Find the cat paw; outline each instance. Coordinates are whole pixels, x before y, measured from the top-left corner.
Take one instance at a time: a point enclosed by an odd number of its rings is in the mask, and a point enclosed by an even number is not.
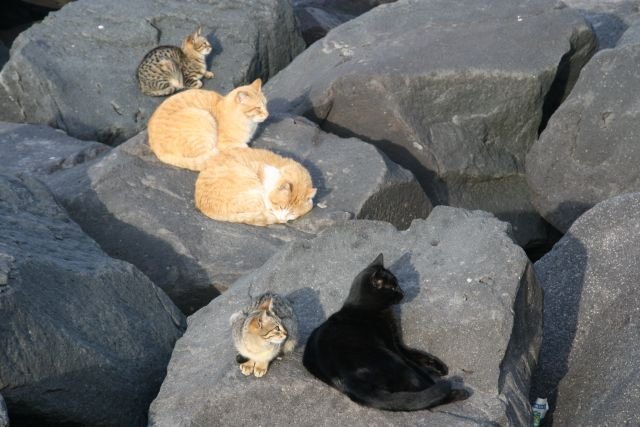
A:
[[[214,73],[209,71],[206,71],[204,74],[204,78],[210,79],[214,77]]]
[[[196,80],[188,84],[188,87],[191,88],[201,88],[203,85],[202,81],[198,80]]]
[[[442,362],[438,360],[439,361],[432,361],[431,365],[430,366],[435,372],[441,376],[445,376],[448,374],[449,370],[447,365]]]
[[[453,389],[449,394],[447,400],[447,402],[451,402],[460,401],[468,399],[471,395],[471,394],[468,390],[464,389]]]
[[[260,377],[264,376],[267,372],[268,368],[268,364],[262,364],[256,363],[255,367],[253,372],[256,377]]]
[[[242,373],[246,376],[248,376],[254,373],[255,367],[255,363],[250,360],[248,361],[240,364],[240,369]],[[260,376],[264,375],[264,373],[261,375]]]

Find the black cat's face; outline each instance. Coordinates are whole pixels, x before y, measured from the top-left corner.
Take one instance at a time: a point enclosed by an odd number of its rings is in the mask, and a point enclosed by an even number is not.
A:
[[[378,267],[378,269],[371,274],[369,281],[369,287],[371,292],[383,299],[390,302],[390,304],[395,304],[401,301],[404,295],[402,289],[401,289],[395,276],[388,270],[383,267]]]
[[[401,301],[404,295],[395,276],[383,266],[383,258],[381,253],[372,263],[359,273],[354,280],[348,297],[345,303],[359,308],[376,310],[386,308]]]

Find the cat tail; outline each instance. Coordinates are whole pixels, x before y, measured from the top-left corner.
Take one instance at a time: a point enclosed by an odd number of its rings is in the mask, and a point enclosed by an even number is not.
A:
[[[244,317],[245,313],[244,315],[243,311],[239,311],[232,314],[229,319],[230,325],[233,325],[240,317]]]
[[[365,385],[360,381],[356,384],[352,384],[346,383],[343,392],[348,395],[351,399],[366,406],[378,409],[392,411],[414,411],[428,409],[438,405],[468,398],[468,392],[463,389],[453,389],[450,381],[446,380],[440,380],[431,386],[423,390],[414,392],[404,392],[372,391],[369,385]]]
[[[165,163],[181,168],[188,169],[197,172],[204,170],[210,159],[218,153],[215,149],[209,152],[196,157],[188,157],[169,154],[157,154],[158,158]]]

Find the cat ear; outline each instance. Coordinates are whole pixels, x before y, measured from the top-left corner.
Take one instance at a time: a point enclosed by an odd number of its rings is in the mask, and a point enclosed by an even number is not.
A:
[[[273,301],[271,298],[267,298],[269,299],[266,299],[260,304],[258,308],[261,310],[270,310],[272,306]]]
[[[250,322],[251,327],[258,329],[262,328],[262,316],[255,316],[257,317],[253,317]]]
[[[317,192],[317,188],[312,188],[307,191],[307,199],[311,199],[315,196]]]
[[[202,27],[200,26],[198,26],[195,32],[195,33],[197,36],[201,36],[202,32]]]
[[[239,91],[236,95],[236,103],[241,104],[245,102],[248,99],[249,95],[248,93],[243,91]]]
[[[279,191],[285,191],[290,192],[292,189],[292,184],[289,182],[283,182],[278,188]]]
[[[258,78],[252,82],[250,86],[257,91],[260,91],[262,86],[262,80],[259,78]]]
[[[371,267],[376,266],[383,267],[383,255],[381,252],[369,266]]]

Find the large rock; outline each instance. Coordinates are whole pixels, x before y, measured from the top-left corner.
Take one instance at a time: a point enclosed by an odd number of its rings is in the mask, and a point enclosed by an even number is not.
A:
[[[566,5],[579,11],[591,25],[598,41],[598,47],[602,49],[614,47],[622,35],[629,26],[640,17],[637,1],[631,0],[611,0],[607,1],[597,0],[562,0]]]
[[[54,172],[72,167],[85,161],[91,160],[110,149],[107,145],[95,142],[83,141],[67,136],[64,132],[46,126],[0,122],[0,159],[2,159],[2,165],[1,169],[3,174],[15,174],[24,173],[36,176],[42,179]]]
[[[6,405],[2,395],[0,395],[0,427],[8,427],[9,425],[9,419],[8,417]]]
[[[304,42],[296,29],[292,7],[287,0],[255,0],[249,4],[235,0],[173,1],[138,0],[133,8],[130,1],[96,0],[72,2],[23,33],[14,42],[10,59],[0,74],[0,120],[48,124],[78,138],[110,143],[122,142],[145,128],[147,119],[162,99],[144,96],[137,87],[135,76],[136,67],[147,51],[160,44],[178,45],[200,23],[215,50],[207,61],[215,75],[213,80],[205,81],[205,87],[225,93],[236,86],[259,76],[266,79],[275,74],[304,48]]]
[[[307,45],[311,45],[312,43],[325,36],[329,30],[347,21],[356,17],[381,4],[393,2],[397,0],[352,0],[348,1],[340,0],[293,0],[292,2],[298,26]]]
[[[162,381],[174,343],[185,329],[185,319],[164,293],[131,264],[109,258],[67,215],[44,186],[31,177],[23,179],[1,176],[0,181],[0,349],[0,386],[15,425],[145,426],[147,409]]]
[[[497,220],[491,214],[437,206],[426,220],[416,220],[407,231],[398,231],[388,223],[369,221],[354,221],[327,229],[316,240],[291,243],[260,268],[240,279],[231,289],[189,318],[189,329],[176,345],[165,382],[150,408],[149,423],[154,427],[199,425],[214,426],[238,425],[351,426],[391,425],[400,426],[530,425],[529,381],[541,340],[542,324],[542,296],[525,253],[507,235],[508,224]],[[451,375],[460,376],[474,392],[469,400],[429,411],[394,413],[363,408],[310,375],[301,364],[302,348],[312,330],[343,304],[354,276],[380,253],[384,252],[385,264],[397,275],[406,297],[399,309],[405,341],[410,346],[430,351],[448,363]],[[255,296],[268,289],[289,296],[300,321],[300,344],[294,353],[274,362],[265,378],[244,377],[238,369],[228,321],[230,315],[248,302],[249,295]]]
[[[596,47],[591,29],[576,11],[556,6],[556,2],[543,0],[516,2],[510,0],[424,1],[401,0],[394,3],[379,6],[367,13],[338,27],[299,56],[266,86],[271,110],[289,110],[316,120],[323,129],[345,136],[357,136],[376,145],[392,159],[414,173],[433,203],[487,210],[512,223],[517,241],[524,245],[546,238],[546,228],[530,203],[524,173],[524,158],[546,118],[571,87],[581,67]]]
[[[640,146],[636,138],[640,131],[640,87],[637,76],[638,64],[640,60],[640,39],[634,44],[631,36],[628,42],[615,49],[607,49],[597,53],[582,71],[580,77],[571,94],[552,117],[547,128],[532,148],[527,157],[527,178],[531,191],[532,201],[541,215],[561,231],[566,231],[581,214],[599,202],[619,194],[640,189]]]
[[[637,424],[640,393],[640,331],[638,324],[640,266],[637,261],[640,257],[638,214],[640,210],[640,192],[615,197],[599,204],[580,217],[549,253],[535,264],[535,272],[545,293],[544,319],[544,339],[532,392],[532,396],[548,396],[558,400],[553,418],[555,425],[606,425],[617,426]]]
[[[7,61],[8,63],[9,57],[10,55],[9,50],[4,44],[1,40],[0,42],[0,69],[4,66]]]
[[[260,227],[214,221],[197,211],[194,205],[194,185],[197,174],[160,163],[148,147],[145,134],[139,135],[100,159],[57,174],[47,181],[70,214],[110,255],[130,262],[137,266],[157,284],[187,313],[191,313],[227,288],[241,275],[261,265],[285,242],[297,239],[308,239],[327,225],[352,218],[369,218],[385,220],[406,228],[415,217],[426,217],[431,207],[427,198],[412,174],[391,162],[373,147],[355,139],[342,139],[323,132],[303,118],[274,117],[254,144],[300,160],[309,170],[317,187],[316,206],[309,214],[287,225]]]

